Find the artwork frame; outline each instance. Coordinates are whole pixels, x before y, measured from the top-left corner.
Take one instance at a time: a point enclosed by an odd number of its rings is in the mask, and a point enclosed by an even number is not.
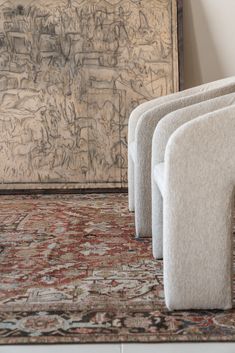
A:
[[[55,177],[50,177],[50,170],[51,166],[50,163],[54,163],[53,161],[59,153],[54,146],[53,154],[52,152],[51,155],[52,161],[53,162],[49,161],[49,167],[45,168],[45,172],[43,176],[38,177],[38,181],[30,181],[30,182],[23,180],[24,176],[22,176],[25,171],[30,168],[25,167],[24,162],[21,167],[22,171],[18,181],[17,182],[11,174],[11,176],[14,180],[9,182],[1,176],[0,179],[1,184],[0,185],[0,193],[6,193],[13,192],[15,193],[23,191],[29,191],[29,193],[34,192],[50,192],[55,190],[59,192],[80,192],[84,191],[85,192],[89,191],[91,192],[100,190],[103,191],[125,191],[127,187],[127,158],[125,161],[125,157],[122,156],[126,154],[126,152],[121,152],[119,155],[115,150],[114,157],[110,155],[110,160],[109,164],[111,165],[112,163],[118,165],[118,162],[121,166],[121,167],[116,167],[112,169],[115,171],[110,173],[111,177],[110,176],[105,179],[103,183],[102,176],[96,180],[95,179],[96,176],[95,173],[102,172],[102,168],[103,168],[102,164],[105,160],[106,156],[103,160],[101,156],[100,161],[101,166],[99,171],[96,170],[100,168],[96,166],[93,169],[94,172],[92,178],[91,176],[85,180],[85,178],[82,182],[78,181],[73,182],[65,180],[60,180],[60,178]],[[182,89],[183,85],[183,51],[182,47],[183,43],[182,30],[182,10],[183,12],[182,0],[172,0],[173,6],[172,4],[172,9],[174,8],[175,13],[176,23],[174,23],[174,27],[171,23],[172,39],[174,36],[174,41],[171,41],[175,47],[173,51],[173,55],[178,55],[174,59],[174,64],[177,69],[177,73],[175,69],[174,74],[176,77],[173,83],[174,87],[169,91],[175,91],[179,88]],[[116,106],[120,105],[120,95],[117,89],[112,87],[108,92],[107,90],[107,96],[104,98],[105,95],[102,93],[101,100],[99,96],[99,92],[94,93],[91,88],[90,90],[91,94],[89,95],[94,97],[96,93],[96,99],[91,100],[92,104],[89,105],[88,112],[90,116],[95,115],[96,111],[96,106],[94,109],[95,101],[101,101],[104,99],[106,103],[109,99],[110,95],[112,95],[112,105],[104,107],[107,111],[110,110],[110,116],[115,112],[115,103],[113,104],[115,100],[117,101]],[[125,114],[125,133],[119,131],[119,137],[117,137],[117,133],[114,132],[114,141],[116,137],[116,145],[117,150],[122,150],[126,149],[126,144],[127,144],[126,140],[127,130],[127,116],[131,110],[129,108],[129,112]],[[14,41],[12,45],[13,51],[12,55],[16,57],[18,55],[27,55],[27,48],[24,42],[24,49],[22,49],[21,49],[22,53],[15,53],[14,51],[18,42],[18,49],[21,44],[21,48],[22,48],[22,32],[16,35],[14,31]],[[36,153],[34,155],[31,159],[29,163],[32,164],[34,163],[33,167],[31,167],[33,171],[35,180],[37,179],[36,173],[34,173],[35,168],[34,166],[36,162],[35,162],[37,157],[39,161],[38,168],[40,174],[43,169],[40,165],[43,165],[45,159],[44,156],[49,156],[49,152],[47,155],[45,152],[38,157]],[[40,149],[38,143],[37,136],[37,132],[34,131],[35,127],[35,118],[32,123],[32,119],[28,118],[29,122],[27,128],[33,136],[34,135],[33,139],[36,140],[38,150]],[[63,52],[63,56],[69,55],[69,51],[71,50],[71,45],[69,49],[68,43],[61,41],[60,45]],[[148,24],[144,15],[145,14],[141,14],[140,18],[140,22],[142,21],[141,25],[143,30],[146,30]],[[73,112],[74,107],[72,103],[68,108],[69,113],[65,111],[64,115],[69,120],[68,115],[77,114]],[[10,162],[8,162],[11,166],[7,165],[7,169],[8,168],[14,169],[18,161],[12,161],[8,158]],[[39,113],[42,114],[39,118],[38,123],[41,127],[41,130],[45,130],[45,126],[42,126],[41,121],[44,117],[43,116],[44,112]],[[98,85],[103,85],[101,81],[95,77],[91,84]],[[63,170],[59,169],[59,174],[63,175],[69,167],[67,165]],[[76,132],[76,126],[73,126],[74,134],[79,133],[78,129],[82,130],[81,126],[78,126]],[[31,80],[38,80],[33,75],[35,76],[35,72],[31,69],[30,73],[32,77]],[[18,105],[23,103],[25,97],[21,97],[17,102]],[[51,42],[51,37],[49,41],[44,45],[53,47],[53,42]],[[46,95],[51,97],[46,99],[50,100],[52,95],[56,96],[56,93],[52,92]],[[88,160],[87,164],[89,164],[89,159],[91,160],[93,158],[91,153],[89,151],[89,157],[86,159]],[[42,178],[47,178],[47,176],[45,177],[45,173],[48,173],[48,181],[45,182]],[[114,147],[107,144],[106,147],[107,151],[109,148],[110,150]],[[20,147],[21,149],[21,143],[18,143],[19,147],[18,149],[19,153],[19,157],[21,152]],[[62,133],[63,143],[67,143],[67,142],[63,142],[66,140],[66,133],[63,137]],[[110,123],[118,125],[115,119]],[[60,0],[63,1],[68,1],[68,5],[73,3],[69,0]],[[49,139],[48,137],[44,138],[43,143]],[[59,137],[55,138],[57,144],[60,138]],[[48,136],[48,132],[46,130],[43,134]],[[93,157],[98,152],[94,150],[93,153]],[[27,2],[30,0],[22,0],[21,3]],[[158,0],[163,3],[169,0]],[[52,126],[50,132],[51,135],[53,132],[53,126]],[[86,172],[84,165],[80,168],[83,168],[85,174]],[[91,54],[89,61],[94,59]],[[48,146],[46,150],[50,151],[50,146]],[[73,146],[64,146],[68,149],[69,147],[73,148]],[[28,155],[33,154],[31,149]],[[166,90],[164,94],[171,93]],[[104,139],[105,141],[105,136],[100,138],[100,140]],[[61,151],[61,155],[57,158],[63,158]],[[11,3],[10,1],[6,1],[3,3]],[[72,153],[72,158],[75,158],[73,152]],[[108,166],[107,170],[109,171],[111,168]],[[66,82],[67,77],[63,78]],[[123,159],[120,161],[117,159],[119,158]],[[105,170],[104,174],[109,172]],[[114,178],[113,176],[116,172],[116,176]],[[22,71],[23,76],[26,74]],[[21,11],[19,7],[17,11]],[[48,47],[44,49],[48,51]],[[0,70],[0,80],[1,78],[1,72]],[[138,103],[142,103],[141,99]],[[44,36],[47,36],[47,33],[45,33]],[[27,72],[28,77],[30,72]],[[137,100],[134,104],[137,105]],[[0,61],[1,59],[1,52],[0,54]],[[35,61],[37,64],[37,57]],[[14,82],[13,85],[13,91],[14,89]],[[125,4],[126,0],[123,0]],[[10,40],[11,41],[13,40],[11,37]],[[31,43],[27,45],[33,45]],[[24,89],[26,88],[28,89],[27,85]],[[89,97],[88,93],[86,97]],[[80,116],[80,122],[82,119]],[[63,131],[63,125],[61,129]],[[86,147],[82,149],[86,150]],[[122,167],[123,162],[124,168]],[[76,170],[73,174],[75,175]],[[91,71],[93,69],[88,69]],[[68,122],[68,126],[69,124],[71,122]],[[58,173],[58,168],[56,172]],[[99,118],[102,120],[102,117]],[[53,124],[53,122],[50,124],[54,125]],[[29,133],[27,132],[26,136]],[[68,145],[70,142],[68,141]],[[75,147],[75,143],[73,142]],[[24,156],[26,155],[24,152]],[[0,65],[1,68],[1,62]],[[42,141],[39,142],[42,143]],[[29,147],[29,141],[28,144]],[[25,149],[25,143],[24,146]],[[74,1],[76,0],[71,0]],[[111,0],[114,1],[116,0]],[[121,26],[119,29],[120,30]],[[67,55],[66,53],[67,50]],[[123,86],[123,81],[122,84]],[[121,100],[122,102],[122,97]],[[22,130],[21,133],[22,135]],[[35,145],[34,148],[35,150]],[[71,154],[70,157],[71,159]]]

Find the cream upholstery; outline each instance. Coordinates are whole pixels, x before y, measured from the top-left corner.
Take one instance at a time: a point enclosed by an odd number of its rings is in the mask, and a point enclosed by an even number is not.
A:
[[[227,95],[181,109],[165,116],[154,131],[152,150],[152,192],[153,206],[152,210],[153,228],[153,252],[155,257],[160,257],[163,245],[164,277],[164,288],[167,307],[172,310],[183,309],[229,309],[232,305],[232,211],[234,199],[235,173],[235,93]],[[162,198],[158,206],[154,197],[160,193]],[[163,235],[157,232],[163,228]],[[159,213],[163,214],[163,219],[159,218]]]
[[[129,150],[129,152],[134,163],[135,161],[136,163],[136,143],[133,141],[134,142],[130,143]]]
[[[169,96],[158,98],[143,104],[136,108],[132,113],[129,120],[128,141],[128,175],[129,197],[129,207],[130,211],[135,211],[136,236],[139,237],[151,236],[152,230],[152,225],[151,212],[152,208],[151,195],[151,170],[152,144],[153,134],[161,119],[170,113],[188,106],[220,96],[222,96],[235,91],[235,77],[221,80],[169,95]],[[158,207],[161,202],[161,195],[158,187],[154,185],[154,196],[153,205],[157,205],[158,215],[155,208],[155,217],[156,223],[153,227],[159,235],[159,239],[162,238],[162,224],[159,219],[162,219],[162,207]],[[162,257],[162,244],[160,244],[158,253],[154,255],[158,257]],[[158,161],[160,151],[154,156],[154,164],[156,164],[155,157]],[[132,158],[135,154],[135,159]]]
[[[163,163],[159,163],[155,166],[154,167],[153,174],[154,180],[157,184],[159,189],[160,189],[161,195],[164,196],[164,179],[165,167],[165,163],[161,162]]]
[[[152,150],[152,166],[154,171],[155,166],[165,161],[165,153],[166,147],[171,136],[180,126],[204,114],[215,111],[224,107],[230,106],[235,104],[235,93],[233,93],[192,105],[188,107],[174,111],[164,117],[159,123],[153,135]],[[162,211],[163,207],[162,202],[162,196],[159,188],[152,177],[152,229],[153,249],[153,253],[156,258],[162,258],[163,254],[162,242],[163,236],[163,216]],[[182,185],[184,182],[182,179],[181,181]]]

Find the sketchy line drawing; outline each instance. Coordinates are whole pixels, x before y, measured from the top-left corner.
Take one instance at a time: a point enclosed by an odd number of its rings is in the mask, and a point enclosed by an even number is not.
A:
[[[125,187],[127,183],[127,132],[128,118],[134,107],[145,101],[174,91],[176,75],[174,71],[174,39],[172,33],[172,1],[167,0],[0,0],[0,159],[1,163],[0,180],[1,188],[19,188],[23,185],[33,188],[64,184],[68,187]]]

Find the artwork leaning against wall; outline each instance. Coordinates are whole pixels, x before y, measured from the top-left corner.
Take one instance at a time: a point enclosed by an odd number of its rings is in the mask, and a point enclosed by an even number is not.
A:
[[[0,188],[5,189],[96,188],[122,188],[127,186],[127,133],[128,119],[131,112],[137,105],[150,99],[176,91],[178,87],[177,3],[175,0],[8,0],[0,0],[0,159],[1,163],[0,178]]]

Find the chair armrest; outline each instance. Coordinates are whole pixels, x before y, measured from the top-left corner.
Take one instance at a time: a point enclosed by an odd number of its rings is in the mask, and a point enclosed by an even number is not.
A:
[[[175,94],[171,94],[166,96],[156,98],[149,101],[143,103],[139,105],[131,112],[128,123],[128,144],[132,143],[135,139],[135,133],[138,122],[142,115],[143,114],[147,111],[152,109],[153,108],[173,99],[175,99],[172,97],[176,95]]]
[[[172,166],[180,170],[180,174],[184,173],[185,178],[191,177],[196,180],[196,175],[210,170],[218,173],[219,179],[224,175],[227,180],[230,177],[235,183],[235,106],[229,106],[198,117],[184,124],[173,133],[169,139],[166,147],[165,158],[165,172],[169,177],[168,183],[173,178],[176,170],[172,171]],[[200,169],[197,168],[200,163]],[[194,172],[192,170],[196,168]]]
[[[166,96],[153,99],[147,102],[141,104],[133,110],[129,118],[128,127],[128,143],[135,141],[135,136],[136,128],[140,118],[141,118],[143,113],[153,108],[163,104],[183,97],[205,92],[211,89],[215,89],[219,87],[227,86],[235,83],[235,77],[231,77],[225,79],[212,82],[195,87],[179,92],[170,94]]]
[[[164,157],[167,144],[170,137],[180,126],[196,118],[211,112],[224,108],[228,107],[235,104],[235,93],[230,93],[230,94],[212,99],[206,101],[191,105],[191,106],[176,110],[169,114],[164,117],[159,122],[154,132],[152,145],[153,153],[152,153],[154,160],[154,165],[164,162]]]
[[[228,108],[224,108],[197,118],[183,125],[172,134],[168,142],[165,153],[164,196],[163,216],[164,220],[163,249],[165,294],[167,306],[175,309],[179,308],[179,298],[184,298],[186,308],[196,308],[191,304],[195,300],[199,308],[203,308],[204,301],[210,304],[210,308],[231,308],[232,238],[232,213],[234,201],[235,171],[235,106]]]
[[[149,192],[151,194],[151,184],[151,161],[153,165],[157,164],[156,161],[155,151],[152,156],[152,143],[154,132],[160,120],[165,116],[172,112],[197,103],[215,98],[216,97],[231,93],[235,91],[235,79],[232,83],[221,87],[180,98],[153,108],[142,115],[138,122],[135,135],[136,151],[136,167],[138,171],[138,176],[136,179],[138,190],[142,186],[144,186],[144,191],[150,200]]]
[[[192,93],[189,95],[184,95],[179,98],[170,101],[157,106],[145,112],[138,120],[135,131],[136,153],[137,151],[138,158],[143,159],[151,158],[151,152],[153,135],[156,127],[160,120],[167,115],[172,112],[182,108],[208,100],[231,93],[235,92],[235,76],[232,81],[226,82],[223,79],[221,85],[217,82],[218,87],[211,89],[209,85],[207,87],[203,86],[197,93]],[[178,95],[176,94],[173,96],[178,97]],[[214,88],[214,82],[212,86]],[[185,91],[180,93],[185,93]]]

